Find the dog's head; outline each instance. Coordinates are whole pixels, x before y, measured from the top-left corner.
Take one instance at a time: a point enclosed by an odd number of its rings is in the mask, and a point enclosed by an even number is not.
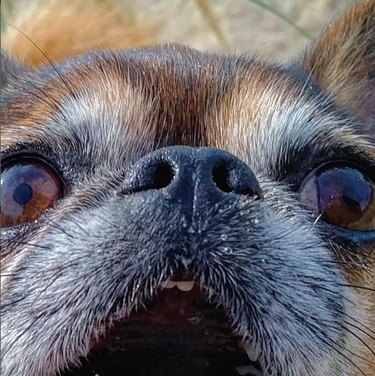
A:
[[[267,64],[254,57],[205,54],[185,47],[174,46],[94,52],[33,71],[3,56],[1,80],[2,152],[1,202],[2,248],[2,375],[56,375],[67,366],[82,364],[65,375],[115,375],[125,371],[132,375],[221,375],[252,374],[301,376],[375,375],[375,277],[375,151],[374,147],[375,69],[375,2],[368,1],[346,13],[297,61],[287,67]]]

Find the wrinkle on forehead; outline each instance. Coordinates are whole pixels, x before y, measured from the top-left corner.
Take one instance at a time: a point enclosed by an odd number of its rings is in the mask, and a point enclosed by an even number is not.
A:
[[[62,123],[67,137],[73,135],[78,138],[85,147],[85,151],[88,155],[92,155],[93,159],[106,159],[106,155],[111,155],[116,159],[123,159],[122,155],[136,156],[152,151],[156,136],[155,121],[155,102],[143,92],[141,87],[132,87],[125,82],[110,74],[105,74],[96,77],[80,90],[76,98],[62,99],[62,113],[53,126],[58,128]]]
[[[115,52],[102,52],[76,58],[57,66],[55,70],[47,67],[17,87],[13,87],[3,111],[6,115],[5,143],[10,144],[22,140],[29,141],[41,134],[40,128],[52,123],[56,124],[55,128],[47,127],[47,131],[66,128],[76,129],[76,125],[86,124],[103,139],[117,135],[119,131],[132,132],[139,135],[148,133],[148,141],[154,142],[154,148],[172,144],[205,145],[204,125],[205,113],[215,106],[218,97],[224,94],[226,83],[236,69],[226,67],[220,61],[226,61],[228,66],[233,64],[231,60],[203,54],[184,47],[173,46],[146,49],[126,50]],[[145,138],[141,137],[137,143],[144,142]]]
[[[354,145],[356,141],[365,146],[364,140],[354,134],[351,121],[334,110],[323,93],[317,96],[311,96],[308,89],[302,83],[298,82],[290,75],[263,64],[255,62],[248,70],[239,75],[229,94],[207,121],[209,142],[212,146],[224,149],[236,155],[250,165],[254,172],[271,171],[275,165],[283,163],[289,152],[302,150],[309,145],[313,145],[322,151],[335,145]],[[221,124],[216,126],[210,124]]]
[[[155,48],[132,49],[115,52],[103,51],[71,60],[58,67],[75,94],[71,94],[55,71],[51,79],[34,85],[39,86],[38,95],[46,96],[41,99],[26,93],[22,94],[24,116],[19,116],[21,99],[17,98],[11,102],[5,129],[5,143],[34,138],[40,126],[56,138],[73,133],[81,138],[84,144],[102,154],[110,150],[115,157],[120,157],[124,154],[136,156],[160,147],[176,144],[217,147],[231,152],[250,164],[255,171],[266,170],[285,154],[289,147],[299,148],[324,136],[326,144],[338,137],[353,137],[344,122],[333,113],[320,111],[322,98],[313,98],[304,87],[285,71],[250,57],[226,57],[201,53],[183,46],[160,46]],[[12,107],[17,109],[12,118]],[[58,103],[55,107],[50,103]]]

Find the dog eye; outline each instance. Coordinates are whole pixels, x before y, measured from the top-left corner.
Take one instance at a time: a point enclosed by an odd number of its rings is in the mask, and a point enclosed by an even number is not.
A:
[[[28,158],[24,158],[4,165],[1,172],[1,228],[9,227],[33,221],[37,219],[42,213],[62,196],[62,185],[59,176],[53,168],[40,160]]]
[[[320,167],[307,176],[303,182],[299,191],[300,195],[301,201],[317,215],[321,216],[324,221],[332,225],[346,229],[352,230],[369,231],[375,230],[375,183],[365,173],[352,166],[329,163]]]

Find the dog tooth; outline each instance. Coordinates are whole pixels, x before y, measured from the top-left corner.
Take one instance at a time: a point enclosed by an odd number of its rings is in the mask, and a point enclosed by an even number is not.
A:
[[[201,323],[202,319],[202,317],[196,316],[192,317],[187,318],[187,321],[194,325],[197,325]]]
[[[247,366],[241,366],[235,367],[235,369],[240,376],[265,376],[263,373],[251,365]]]
[[[169,281],[167,281],[164,283],[162,288],[170,289],[175,287],[176,285],[177,287],[177,282],[168,280]]]
[[[258,360],[259,354],[256,348],[250,344],[249,343],[245,343],[244,342],[243,347],[247,354],[249,358],[252,362],[256,362]]]
[[[214,289],[210,288],[208,288],[208,299],[211,299],[215,294],[215,293]]]
[[[176,283],[179,290],[187,292],[192,290],[194,285],[194,281],[180,281]]]

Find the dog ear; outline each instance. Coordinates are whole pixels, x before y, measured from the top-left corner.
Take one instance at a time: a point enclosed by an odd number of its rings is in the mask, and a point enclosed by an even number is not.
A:
[[[30,69],[19,63],[14,60],[3,51],[1,49],[0,56],[0,90],[12,82],[16,82],[20,76]]]
[[[303,65],[305,69],[324,91],[335,100],[336,104],[347,113],[358,120],[363,127],[360,131],[368,135],[375,141],[375,0],[368,0],[351,8],[328,27],[318,41],[308,48],[303,57]]]

